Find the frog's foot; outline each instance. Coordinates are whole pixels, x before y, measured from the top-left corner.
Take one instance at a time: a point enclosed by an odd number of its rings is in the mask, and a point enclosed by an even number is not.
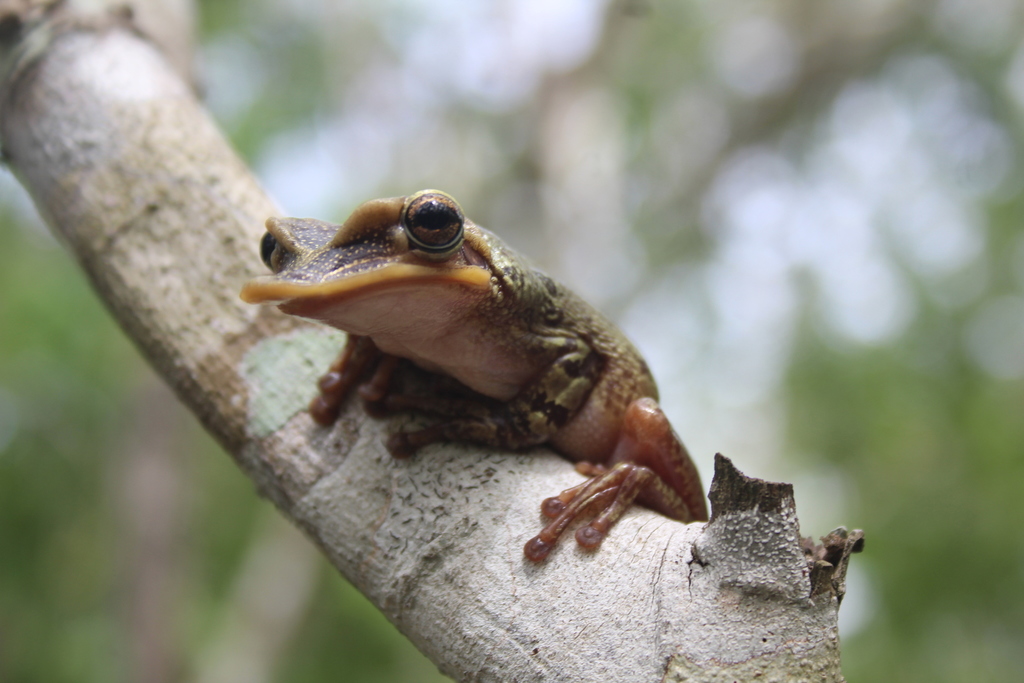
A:
[[[585,548],[596,548],[614,524],[635,501],[674,519],[686,522],[707,519],[706,507],[698,474],[684,447],[672,430],[667,419],[653,399],[643,398],[633,402],[626,411],[621,432],[610,462],[615,464],[610,468],[585,462],[577,463],[577,470],[591,479],[542,502],[542,513],[552,520],[539,534],[527,543],[524,550],[528,559],[539,561],[546,557],[568,525],[589,510],[600,510],[591,522],[577,531],[575,540]]]
[[[374,368],[373,377],[366,383],[370,388],[366,391],[372,395],[386,385],[394,366],[393,357],[383,354],[368,336],[349,335],[346,345],[338,358],[318,381],[319,393],[310,404],[309,411],[314,421],[323,426],[330,426],[338,417],[341,404],[352,390]]]
[[[649,468],[629,462],[621,462],[605,472],[578,486],[564,491],[558,496],[546,499],[542,505],[542,512],[553,519],[538,535],[527,542],[524,551],[527,558],[535,562],[545,559],[568,525],[589,510],[600,510],[593,520],[575,533],[578,544],[588,549],[596,548],[607,535],[608,531],[633,503],[643,490],[658,481],[657,475]]]

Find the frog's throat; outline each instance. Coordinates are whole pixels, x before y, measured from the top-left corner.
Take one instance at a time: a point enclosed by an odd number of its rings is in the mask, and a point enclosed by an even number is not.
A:
[[[294,281],[283,281],[274,276],[263,276],[249,281],[242,288],[240,298],[249,304],[274,303],[320,298],[342,300],[351,296],[361,295],[398,286],[441,284],[456,284],[472,289],[488,289],[490,281],[490,273],[487,269],[475,266],[446,267],[442,268],[412,264],[393,264],[376,270],[325,282],[305,283]]]

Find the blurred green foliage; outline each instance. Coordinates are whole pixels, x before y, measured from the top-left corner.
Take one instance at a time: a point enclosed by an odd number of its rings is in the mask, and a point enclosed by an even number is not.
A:
[[[0,233],[11,259],[0,275],[0,328],[0,384],[4,430],[0,440],[0,675],[5,680],[29,680],[37,677],[68,681],[87,670],[91,681],[113,676],[118,667],[116,658],[100,654],[113,651],[116,630],[101,607],[109,597],[112,575],[111,513],[104,489],[104,452],[123,425],[119,418],[117,397],[129,391],[140,364],[122,361],[135,356],[123,336],[106,321],[102,308],[68,258],[41,236],[15,228],[10,211],[3,211]]]
[[[711,452],[723,450],[751,475],[794,480],[805,535],[822,535],[833,522],[866,529],[866,552],[855,557],[844,613],[859,615],[843,633],[844,670],[849,681],[949,682],[1010,681],[1024,678],[1024,419],[1024,254],[1021,146],[1024,97],[1024,9],[1019,2],[742,3],[636,2],[565,4],[566,11],[530,12],[535,3],[326,3],[222,0],[200,3],[200,71],[210,109],[289,212],[338,220],[360,199],[432,186],[453,191],[472,214],[623,320],[659,376],[666,408],[707,475]],[[0,681],[218,680],[237,642],[263,642],[258,619],[246,615],[249,591],[297,587],[251,680],[427,681],[444,679],[361,596],[317,557],[262,574],[260,550],[282,533],[243,475],[155,386],[156,381],[108,317],[71,260],[27,216],[8,181],[0,212],[0,494]]]
[[[0,216],[0,242],[4,243],[8,266],[0,270],[0,512],[0,681],[41,681],[194,680],[233,603],[232,592],[245,565],[247,550],[263,536],[270,505],[258,499],[248,480],[177,404],[152,388],[156,380],[106,312],[68,255],[30,221],[6,211]],[[273,663],[272,680],[304,681],[343,680],[375,682],[445,680],[365,599],[315,555],[314,591],[308,596],[296,629],[287,639],[295,645]],[[159,556],[174,575],[169,583],[154,586],[168,593],[155,598],[164,627],[158,634],[139,633],[132,601],[144,601],[130,556],[133,541],[126,518],[148,511],[131,507],[124,474],[138,445],[124,436],[138,429],[139,403],[174,413],[160,429],[170,430],[171,450],[163,454],[172,475],[182,479],[174,489],[182,500],[172,508],[175,530],[167,548],[149,548],[153,553],[174,552],[174,557]],[[147,670],[132,662],[133,642],[149,635],[167,638],[164,670]]]

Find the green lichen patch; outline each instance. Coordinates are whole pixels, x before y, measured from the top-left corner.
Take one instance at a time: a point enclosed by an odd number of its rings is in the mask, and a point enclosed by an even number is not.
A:
[[[806,652],[797,653],[785,648],[778,652],[733,663],[711,660],[698,664],[680,654],[671,659],[662,683],[736,683],[740,681],[756,681],[760,683],[846,683],[839,669],[838,642],[833,640],[824,642]]]
[[[343,333],[325,329],[307,328],[283,335],[267,338],[252,347],[243,358],[241,372],[250,387],[247,426],[249,434],[257,438],[268,436],[280,428],[295,414],[304,410],[317,393],[316,380],[323,374],[342,348],[345,338]]]

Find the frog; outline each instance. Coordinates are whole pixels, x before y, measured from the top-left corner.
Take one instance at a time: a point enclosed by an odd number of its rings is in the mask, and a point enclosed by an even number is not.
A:
[[[524,545],[524,556],[535,563],[544,560],[573,521],[581,521],[574,538],[583,549],[597,549],[615,523],[636,503],[684,523],[708,520],[707,507],[697,468],[658,403],[658,390],[646,361],[616,325],[577,295],[530,264],[495,235],[467,218],[455,198],[439,190],[425,189],[406,196],[376,199],[360,204],[341,225],[310,218],[270,217],[259,246],[261,259],[271,272],[244,283],[240,298],[250,304],[274,304],[283,313],[327,324],[348,334],[343,350],[321,379],[308,412],[315,423],[326,428],[337,420],[343,403],[355,392],[375,417],[410,411],[433,419],[433,423],[392,433],[384,444],[393,457],[406,458],[437,442],[466,443],[493,449],[520,451],[546,445],[573,463],[584,481],[542,501],[540,508],[548,523]],[[408,364],[439,380],[416,392],[395,388],[395,375]]]

